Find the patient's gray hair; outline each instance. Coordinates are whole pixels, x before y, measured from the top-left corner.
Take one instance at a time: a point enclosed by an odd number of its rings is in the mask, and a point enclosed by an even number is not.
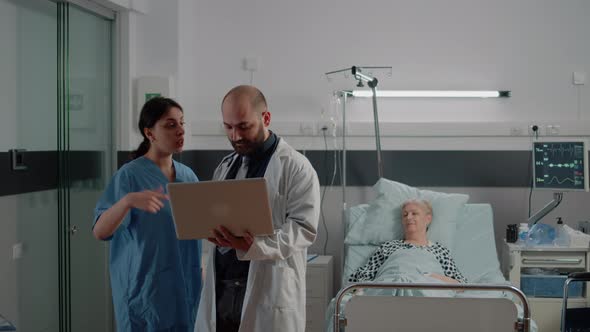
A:
[[[422,199],[412,199],[405,201],[402,205],[402,211],[407,205],[412,204],[420,205],[428,215],[432,215],[433,211],[431,203],[429,201]]]

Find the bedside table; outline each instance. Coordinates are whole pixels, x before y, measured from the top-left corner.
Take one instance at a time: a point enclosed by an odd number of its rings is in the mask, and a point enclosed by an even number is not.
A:
[[[329,303],[333,296],[333,260],[332,256],[318,256],[307,263],[306,280],[306,332],[319,332],[324,330],[325,314]]]
[[[549,246],[527,247],[523,245],[508,243],[504,241],[503,256],[503,270],[510,282],[517,288],[521,288],[521,273],[523,268],[552,268],[568,272],[579,271],[590,271],[590,253],[588,248],[566,248]],[[551,332],[560,330],[562,303],[562,297],[556,298],[538,297],[527,295],[531,309],[532,318],[537,324],[540,332]],[[590,298],[589,290],[585,289],[581,297],[573,297],[568,298],[568,307],[570,308],[590,306]]]

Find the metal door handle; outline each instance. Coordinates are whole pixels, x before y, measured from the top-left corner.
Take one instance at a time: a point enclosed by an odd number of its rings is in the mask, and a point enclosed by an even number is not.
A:
[[[537,263],[552,264],[550,263],[556,264],[554,263],[561,264],[578,264],[582,263],[582,259],[580,258],[577,259],[573,258],[553,258],[555,259],[543,258],[533,259],[529,258],[525,258],[521,260],[524,264],[529,263]]]
[[[75,226],[71,226],[70,228],[70,232],[72,236],[75,235],[78,230],[78,227],[74,225]]]

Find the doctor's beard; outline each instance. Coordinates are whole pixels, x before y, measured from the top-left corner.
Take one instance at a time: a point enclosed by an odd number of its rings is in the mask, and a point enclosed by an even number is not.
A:
[[[230,141],[231,144],[235,152],[242,156],[246,155],[250,155],[260,149],[264,144],[264,127],[261,125],[260,129],[253,140],[249,140],[243,138],[237,141]]]

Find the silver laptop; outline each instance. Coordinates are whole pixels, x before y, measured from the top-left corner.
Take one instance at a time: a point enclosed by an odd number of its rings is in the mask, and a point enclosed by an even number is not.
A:
[[[216,181],[205,181],[193,183],[171,183],[167,185],[174,222],[178,239],[182,240],[189,239],[202,239],[214,236],[211,230],[221,225],[227,228],[236,236],[243,236],[247,230],[254,235],[268,235],[274,232],[266,184],[266,180],[262,178],[251,179]]]

